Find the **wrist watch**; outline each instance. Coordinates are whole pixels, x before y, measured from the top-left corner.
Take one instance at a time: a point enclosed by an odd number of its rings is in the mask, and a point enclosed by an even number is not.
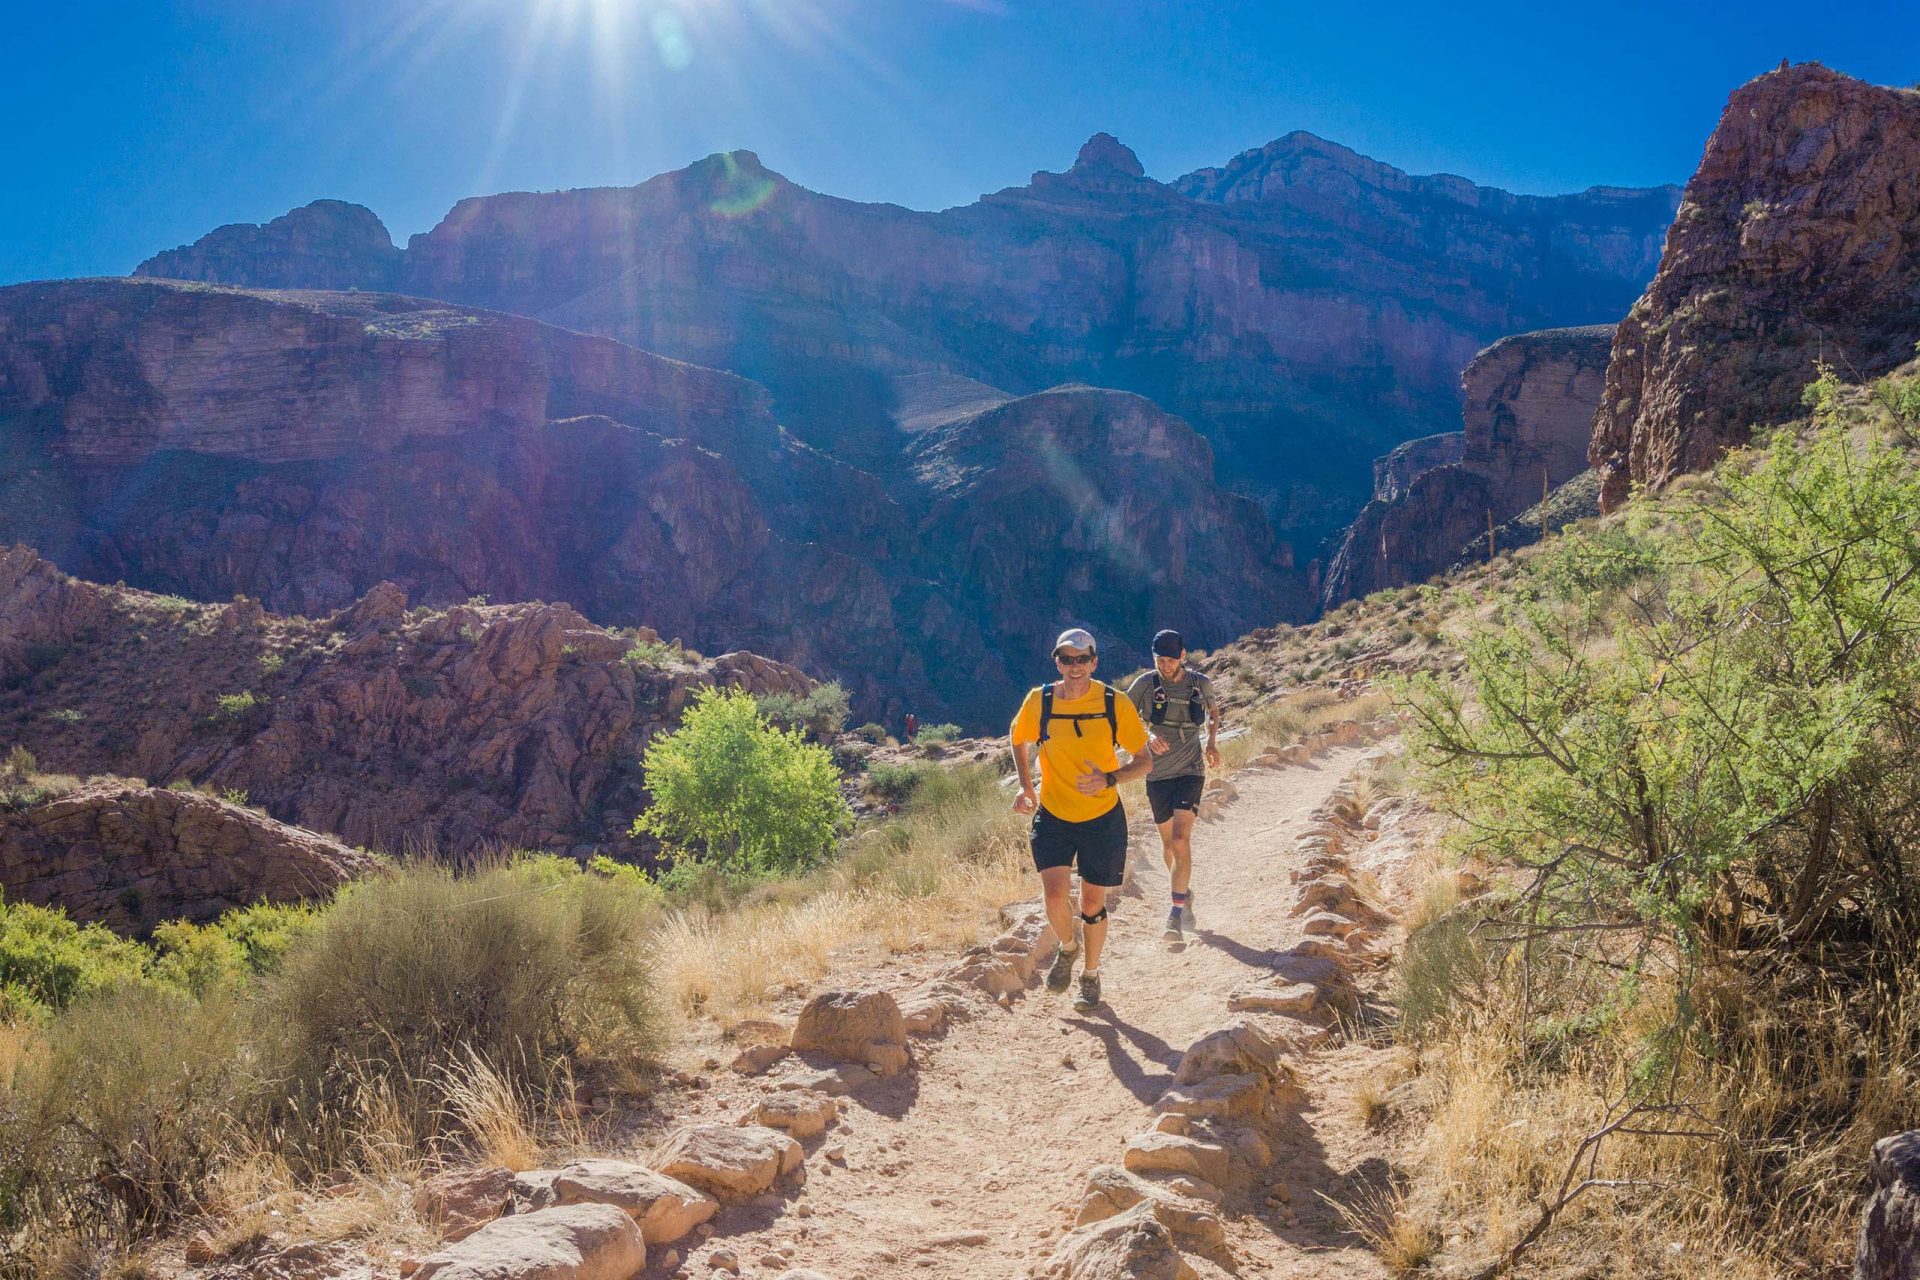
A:
[[[1104,771],[1103,774],[1107,787],[1113,787],[1117,785],[1116,778],[1116,773],[1113,771]]]

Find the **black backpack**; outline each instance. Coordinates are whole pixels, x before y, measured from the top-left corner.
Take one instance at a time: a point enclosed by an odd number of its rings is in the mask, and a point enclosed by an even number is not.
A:
[[[1165,723],[1168,699],[1160,674],[1156,671],[1151,673],[1154,693],[1151,704],[1150,723],[1157,726]],[[1188,702],[1188,724],[1199,725],[1205,721],[1205,709],[1198,685],[1190,684]]]
[[[1079,721],[1104,718],[1108,722],[1113,742],[1118,745],[1117,717],[1115,709],[1115,690],[1111,684],[1104,685],[1104,711],[1096,713],[1054,713],[1055,684],[1049,683],[1042,686],[1040,691],[1041,697],[1038,742],[1043,743],[1048,739],[1050,722],[1055,718],[1073,721],[1076,736],[1083,736]]]

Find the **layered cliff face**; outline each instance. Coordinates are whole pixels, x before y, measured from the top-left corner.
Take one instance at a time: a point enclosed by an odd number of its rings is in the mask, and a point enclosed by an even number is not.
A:
[[[1452,178],[1414,178],[1303,134],[1169,185],[1150,181],[1127,148],[1104,134],[1090,141],[1070,169],[938,214],[842,201],[793,186],[745,151],[716,156],[633,187],[462,200],[436,228],[410,241],[397,278],[406,292],[514,311],[748,376],[772,389],[780,419],[826,453],[881,475],[902,469],[910,384],[929,375],[957,377],[1015,396],[1074,381],[1136,391],[1193,423],[1215,446],[1222,481],[1261,500],[1285,537],[1309,552],[1366,498],[1367,461],[1404,438],[1448,428],[1458,410],[1456,376],[1473,353],[1504,332],[1618,316],[1646,279],[1674,204],[1673,191],[1593,192],[1547,200],[1507,195]],[[193,273],[185,251],[142,265],[141,272]],[[278,284],[273,250],[262,245],[258,279]]]
[[[1546,489],[1554,489],[1586,471],[1585,455],[1603,388],[1613,330],[1604,325],[1516,335],[1481,351],[1462,375],[1464,431],[1458,436],[1458,459],[1416,470],[1419,460],[1445,452],[1447,436],[1412,443],[1376,463],[1376,495],[1348,530],[1329,567],[1324,598],[1328,606],[1384,588],[1420,581],[1451,567],[1477,537],[1483,549],[1489,523],[1499,525],[1540,502]]]
[[[649,625],[707,648],[751,647],[841,675],[876,714],[893,698],[944,711],[943,685],[966,688],[996,668],[976,629],[955,621],[938,588],[913,575],[905,513],[872,480],[783,437],[762,389],[741,379],[520,319],[382,295],[248,292],[155,281],[96,281],[0,289],[0,537],[30,543],[75,574],[208,600],[244,592],[278,611],[315,614],[341,607],[386,578],[399,581],[423,603],[561,598],[608,622]],[[948,637],[934,664],[904,654],[929,629]],[[819,621],[840,619],[839,633],[822,641]]]
[[[203,600],[243,593],[280,612],[321,615],[392,579],[423,604],[443,606],[472,598],[565,600],[604,623],[649,625],[704,649],[747,647],[845,681],[862,716],[997,722],[1069,607],[1124,652],[1176,618],[1216,635],[1312,609],[1262,513],[1214,483],[1210,448],[1187,424],[1135,397],[1081,389],[1015,400],[951,374],[914,382],[911,447],[883,477],[832,459],[783,432],[764,388],[742,379],[522,318],[389,295],[248,291],[143,279],[17,286],[0,294],[0,538],[32,544],[73,573]],[[1042,498],[1070,515],[1048,533],[1067,540],[1055,556],[1017,548]],[[0,670],[31,642],[0,631]],[[1105,565],[1094,590],[1061,584]]]
[[[23,546],[0,554],[0,633],[39,636],[33,663],[0,686],[0,740],[32,750],[44,769],[191,783],[245,798],[282,821],[374,849],[469,857],[498,847],[643,852],[626,830],[646,801],[640,759],[653,735],[674,727],[694,688],[715,684],[759,693],[804,692],[813,683],[797,670],[744,652],[711,659],[625,656],[649,631],[611,633],[565,605],[527,604],[410,608],[406,593],[388,582],[338,613],[315,619],[275,616],[248,599],[212,606],[72,580]],[[101,843],[113,822],[93,804],[57,823],[36,819],[0,829],[9,897],[32,880],[86,872],[91,863],[57,837]],[[189,815],[205,835],[123,832],[163,872],[185,877],[168,894],[191,897],[188,883],[224,884],[206,842],[249,841],[305,857],[281,832],[263,831],[202,807]],[[138,793],[110,804],[138,813],[175,812]],[[86,626],[75,627],[75,600],[85,601]]]
[[[1875,87],[1810,63],[1765,74],[1734,92],[1689,184],[1656,277],[1619,328],[1590,453],[1603,478],[1603,504],[1616,507],[1636,484],[1659,488],[1676,474],[1708,466],[1723,449],[1745,442],[1752,428],[1782,422],[1801,412],[1801,393],[1822,360],[1849,378],[1875,377],[1911,357],[1920,333],[1920,92]]]

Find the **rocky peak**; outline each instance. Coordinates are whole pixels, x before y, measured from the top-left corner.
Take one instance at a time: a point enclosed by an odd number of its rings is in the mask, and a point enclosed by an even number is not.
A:
[[[380,218],[362,205],[322,198],[263,224],[228,224],[187,245],[153,256],[136,267],[133,275],[231,284],[255,282],[261,287],[292,289],[385,289],[393,286],[402,258]]]
[[[1603,474],[1603,503],[1610,509],[1625,500],[1634,484],[1658,488],[1678,474],[1707,467],[1725,448],[1745,442],[1752,428],[1784,422],[1801,412],[1800,395],[1821,360],[1856,377],[1874,377],[1909,359],[1920,336],[1920,92],[1874,86],[1810,62],[1764,74],[1733,92],[1685,194],[1656,276],[1617,332],[1590,455]]]
[[[1096,170],[1111,170],[1131,178],[1143,178],[1146,172],[1134,152],[1110,134],[1101,132],[1093,135],[1080,149],[1070,172],[1079,173]]]

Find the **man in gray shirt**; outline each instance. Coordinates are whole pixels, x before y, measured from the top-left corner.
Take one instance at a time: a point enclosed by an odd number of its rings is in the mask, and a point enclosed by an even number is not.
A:
[[[1127,694],[1150,729],[1149,750],[1155,758],[1146,783],[1148,801],[1161,838],[1172,887],[1172,905],[1164,937],[1168,942],[1180,942],[1193,928],[1191,877],[1191,834],[1204,788],[1206,768],[1220,766],[1217,738],[1220,716],[1216,697],[1209,678],[1186,667],[1183,636],[1171,630],[1161,630],[1152,641],[1155,669],[1136,678]]]

